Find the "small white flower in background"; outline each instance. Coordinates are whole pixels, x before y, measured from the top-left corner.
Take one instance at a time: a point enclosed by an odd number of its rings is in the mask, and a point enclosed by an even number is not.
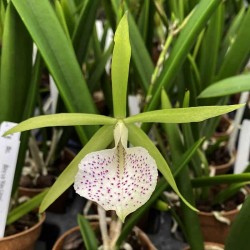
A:
[[[113,148],[90,153],[85,156],[80,163],[78,172],[75,178],[74,188],[77,193],[85,198],[96,202],[106,210],[115,210],[119,218],[124,222],[126,216],[147,202],[156,187],[158,174],[157,167],[155,160],[151,157],[146,149],[142,147],[137,147],[127,148],[128,131],[124,123],[120,121],[115,125],[114,133],[115,147]]]

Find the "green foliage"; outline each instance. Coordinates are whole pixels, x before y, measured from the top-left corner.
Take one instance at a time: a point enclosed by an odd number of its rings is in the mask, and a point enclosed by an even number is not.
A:
[[[95,233],[92,228],[90,224],[87,219],[85,219],[83,215],[78,214],[77,217],[77,221],[80,228],[81,236],[82,234],[83,241],[87,250],[99,249],[98,248],[98,241],[96,237]]]
[[[225,247],[226,250],[231,250],[238,249],[247,250],[250,243],[250,238],[248,232],[249,232],[250,206],[250,197],[248,197],[245,201],[242,207],[240,212],[236,217],[234,223],[233,223],[228,236],[226,240]]]
[[[244,74],[242,75],[236,76],[224,79],[213,84],[208,87],[202,91],[198,97],[201,98],[206,98],[215,97],[226,96],[250,90],[250,74]]]
[[[216,106],[206,106],[198,107],[182,108],[168,109],[152,111],[141,113],[124,119],[124,123],[147,122],[170,123],[186,123],[203,121],[206,119],[230,112],[245,105],[240,104],[238,105]]]
[[[32,58],[32,40],[16,11],[12,3],[10,3],[7,8],[6,13],[4,26],[3,41],[4,46],[2,49],[1,62],[0,95],[0,104],[1,108],[0,117],[0,122],[5,121],[19,122],[26,118],[23,112],[28,102],[27,97],[27,90],[30,88],[31,84]]]
[[[19,122],[28,118],[8,133],[50,126],[75,126],[79,137],[84,147],[60,176],[44,198],[40,211],[44,210],[73,183],[79,162],[87,153],[107,148],[113,141],[113,128],[120,118],[129,129],[129,140],[134,146],[139,145],[145,147],[155,159],[163,177],[147,204],[133,214],[125,226],[117,242],[119,246],[143,212],[149,208],[169,184],[182,199],[183,231],[193,250],[202,249],[202,241],[196,215],[189,207],[195,208],[195,198],[192,191],[193,187],[202,187],[203,192],[209,186],[220,183],[228,183],[232,184],[228,191],[221,193],[216,197],[216,201],[221,201],[232,194],[249,180],[249,174],[207,177],[207,169],[200,168],[202,163],[207,164],[204,153],[199,149],[203,136],[209,137],[215,129],[220,115],[236,110],[243,105],[226,105],[231,94],[249,91],[249,73],[243,74],[250,52],[249,44],[250,40],[250,8],[242,1],[198,0],[186,1],[177,0],[165,1],[100,1],[94,0],[78,1],[60,0],[26,1],[12,0],[11,2],[1,1],[0,36],[2,45],[0,79],[0,121],[9,120]],[[33,114],[36,102],[39,83],[44,66],[43,61],[50,74],[54,79],[68,113],[49,115],[29,119]],[[142,113],[131,116],[127,115],[127,96],[131,93],[140,93],[143,100],[141,107]],[[104,115],[98,115],[92,96],[96,89],[104,94],[104,102],[108,108]],[[79,216],[78,220],[89,249],[96,248],[89,228],[83,218]],[[156,137],[163,151],[171,154],[161,154],[147,134],[153,123],[163,123],[155,129],[160,136]],[[23,134],[19,165],[23,162],[29,133]],[[109,29],[116,30],[114,41],[106,47],[107,34]],[[32,67],[32,42],[39,48],[35,63]],[[103,22],[103,33],[100,38],[95,25],[97,18]],[[113,50],[111,72],[107,65]],[[16,187],[21,171],[20,166],[16,175]],[[191,167],[195,178],[191,179],[189,173]],[[142,123],[142,129],[135,126],[137,122]],[[157,111],[161,99],[162,109]],[[189,151],[197,141],[194,151]],[[165,135],[169,145],[164,144]],[[184,160],[182,165],[178,159]],[[114,118],[110,117],[113,111]]]
[[[57,17],[48,0],[38,2],[33,0],[31,1],[12,1],[17,11],[22,18],[25,25],[37,46],[46,64],[56,83],[61,96],[69,112],[78,112],[95,113],[96,111],[86,83],[83,77],[73,49],[73,47],[62,28]],[[86,142],[88,136],[78,126],[78,131],[82,140]],[[92,127],[88,129],[89,135],[93,134],[95,129]],[[72,89],[72,82],[74,83],[74,87]]]
[[[116,31],[114,38],[115,45],[114,47],[112,59],[111,75],[112,79],[112,89],[114,116],[115,117],[120,119],[126,117],[127,90],[128,80],[129,65],[131,54],[131,49],[129,39],[129,32],[127,18],[127,13],[121,20]]]

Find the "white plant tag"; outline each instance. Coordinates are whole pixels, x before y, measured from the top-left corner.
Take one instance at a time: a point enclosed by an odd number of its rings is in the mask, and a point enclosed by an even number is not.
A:
[[[19,150],[20,142],[20,133],[16,133],[2,138],[3,133],[11,128],[16,125],[16,123],[8,122],[3,122],[0,126],[0,238],[4,237],[4,233],[6,222],[9,206],[12,188],[13,181],[16,165]]]
[[[52,102],[51,107],[51,112],[52,114],[56,113],[57,102],[58,100],[59,93],[56,85],[52,77],[50,76],[49,75],[50,83],[50,90]]]
[[[245,169],[246,167],[249,163],[250,149],[250,120],[244,120],[241,127],[238,146],[237,152],[237,156],[234,168],[234,173],[242,173]]]
[[[135,115],[139,113],[140,113],[140,101],[138,96],[134,95],[130,95],[128,96],[128,100],[129,112],[130,116]]]

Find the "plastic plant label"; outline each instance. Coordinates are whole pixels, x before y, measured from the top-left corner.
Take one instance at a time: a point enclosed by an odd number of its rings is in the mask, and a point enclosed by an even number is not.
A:
[[[250,125],[250,120],[244,120],[241,127],[238,146],[237,152],[237,156],[234,169],[234,173],[238,174],[243,172],[249,163],[250,151],[250,129],[249,131]]]
[[[50,90],[52,103],[51,106],[51,112],[52,114],[56,113],[56,110],[58,98],[59,93],[56,85],[52,77],[50,76],[49,75],[50,83]]]
[[[20,142],[20,133],[12,134],[2,138],[3,133],[11,128],[17,124],[10,122],[3,122],[0,126],[0,238],[4,237],[4,233],[6,222],[9,206],[12,188],[13,181],[16,165],[19,150]]]

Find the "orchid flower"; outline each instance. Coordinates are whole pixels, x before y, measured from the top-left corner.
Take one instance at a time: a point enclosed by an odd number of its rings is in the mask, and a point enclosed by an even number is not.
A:
[[[119,121],[114,128],[114,135],[115,147],[113,148],[90,153],[85,156],[80,163],[78,172],[75,178],[74,188],[78,194],[88,199],[96,202],[106,210],[115,210],[119,218],[124,222],[126,216],[137,209],[145,203],[146,203],[155,189],[158,175],[156,162],[149,154],[147,150],[142,147],[127,148],[128,134],[128,130],[122,121]]]

